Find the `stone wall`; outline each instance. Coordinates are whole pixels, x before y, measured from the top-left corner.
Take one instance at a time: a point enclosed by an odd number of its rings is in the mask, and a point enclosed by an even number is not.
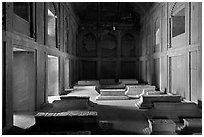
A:
[[[201,98],[202,92],[202,84],[201,73],[202,75],[201,57],[202,51],[201,53],[202,41],[201,37],[202,35],[202,24],[202,17],[201,12],[202,10],[201,3],[192,2],[192,3],[178,3],[157,3],[143,18],[141,24],[142,24],[142,28],[140,32],[140,60],[141,64],[140,69],[140,78],[145,81],[151,84],[155,84],[159,88],[163,90],[167,89],[168,92],[175,93],[180,95],[186,99],[196,102],[203,99]],[[156,43],[156,38],[159,37],[159,42]],[[157,34],[158,27],[159,29]]]
[[[78,44],[77,45],[78,51],[78,55],[80,58],[80,66],[81,64],[80,75],[81,73],[80,79],[98,79],[107,78],[111,79],[118,78],[132,78],[139,79],[139,71],[138,73],[139,67],[138,61],[139,53],[139,43],[138,30],[132,27],[126,27],[124,28],[116,27],[116,30],[105,29],[105,28],[98,30],[84,28],[84,29],[79,30]],[[128,67],[131,72],[126,71]],[[88,72],[94,70],[93,74]],[[92,66],[94,68],[87,69]],[[93,64],[90,66],[88,65]]]
[[[3,72],[4,76],[3,91],[3,130],[5,130],[13,125],[13,112],[14,108],[13,105],[13,101],[17,101],[15,97],[16,90],[24,88],[33,89],[32,94],[26,94],[26,97],[33,99],[28,103],[34,103],[32,106],[32,110],[37,110],[42,104],[47,102],[48,90],[48,66],[49,68],[48,59],[48,55],[54,56],[58,58],[58,85],[57,90],[58,94],[62,93],[65,89],[69,88],[74,85],[79,78],[77,74],[78,70],[78,59],[76,55],[76,37],[78,29],[78,19],[73,12],[72,8],[69,3],[45,3],[41,2],[33,3],[27,3],[29,11],[21,11],[26,14],[16,13],[15,7],[16,8],[20,9],[16,11],[24,10],[20,7],[25,4],[17,4],[10,2],[8,3],[3,3],[2,6],[3,11],[2,14],[3,20],[2,35],[3,57],[4,67]],[[21,71],[20,67],[26,66],[26,62],[30,59],[23,60],[26,58],[17,58],[14,52],[15,47],[16,48],[23,51],[32,51],[33,55],[33,63],[32,68],[27,67],[26,72],[33,72],[30,70],[34,69],[34,75],[30,76],[17,75],[18,71]],[[56,24],[55,28],[56,36],[52,41],[48,41],[48,12],[49,4],[54,6]],[[33,84],[24,84],[19,87],[20,85],[15,85],[15,79],[23,79],[28,78],[26,82],[33,83]],[[18,66],[17,70],[14,66]],[[15,61],[19,59],[18,62]],[[19,65],[14,65],[17,63]],[[27,18],[25,17],[30,16]]]

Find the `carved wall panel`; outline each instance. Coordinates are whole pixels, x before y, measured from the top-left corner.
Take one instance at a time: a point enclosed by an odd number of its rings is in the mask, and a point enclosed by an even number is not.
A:
[[[116,40],[117,40],[115,36],[111,34],[107,34],[103,36],[101,41],[100,42],[101,52],[101,56],[104,57],[115,57],[117,54],[117,44]]]
[[[97,56],[97,49],[96,42],[96,38],[92,33],[88,33],[84,35],[82,39],[81,52],[81,56],[88,57],[93,57]]]
[[[121,43],[121,56],[126,57],[130,57],[135,56],[135,45],[136,47],[134,37],[132,34],[128,33],[126,33],[126,34],[122,36]]]

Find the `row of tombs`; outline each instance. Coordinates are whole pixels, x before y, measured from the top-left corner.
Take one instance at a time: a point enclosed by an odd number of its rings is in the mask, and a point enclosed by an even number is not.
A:
[[[102,79],[99,81],[95,80],[79,81],[75,84],[74,88],[65,92],[67,93],[58,97],[60,98],[49,104],[49,108],[40,110],[35,116],[36,125],[28,129],[28,133],[37,134],[153,134],[166,134],[170,135],[175,134],[201,134],[202,130],[202,110],[197,104],[183,100],[181,96],[165,92],[167,91],[158,91],[154,85],[149,85],[146,83],[140,83],[135,79]]]
[[[82,134],[194,134],[201,133],[202,110],[200,109],[196,103],[184,101],[181,96],[170,93],[166,93],[166,91],[158,91],[154,85],[151,85],[140,83],[135,79],[102,79],[99,81],[95,80],[79,81],[76,83],[73,89],[66,91],[66,95],[61,95],[59,100],[54,101],[50,104],[48,109],[39,110],[35,117],[36,122],[35,126],[28,129],[28,133],[37,134],[50,134],[50,130],[54,134],[69,134],[71,130],[74,134],[79,131],[83,131]],[[14,93],[14,111],[31,111],[35,109],[33,103],[34,105],[35,100],[31,94],[34,94],[35,84],[31,82],[35,76],[35,53],[32,51],[25,51],[15,48],[13,53],[14,59],[13,65],[15,70],[14,75],[14,88],[16,89]],[[49,56],[47,65],[50,66],[47,73],[53,73],[52,77],[48,77],[49,91],[49,95],[56,95],[55,91],[57,91],[58,83],[58,71],[54,71],[58,63],[58,59],[52,56]]]

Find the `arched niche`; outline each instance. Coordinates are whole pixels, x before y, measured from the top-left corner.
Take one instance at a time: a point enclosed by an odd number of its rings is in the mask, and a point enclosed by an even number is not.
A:
[[[95,35],[89,32],[90,33],[86,33],[83,37],[82,40],[81,51],[81,55],[84,56],[93,57],[94,55],[94,58],[97,54],[96,39]]]
[[[186,20],[186,5],[187,4],[178,2],[174,3],[174,5],[172,5],[171,12],[171,18],[170,31],[171,31],[170,35],[171,41],[171,45],[170,43],[171,47],[170,48],[184,47],[185,46],[186,36],[186,23],[187,25]]]
[[[102,37],[102,41],[100,42],[101,52],[101,56],[104,57],[112,57],[116,56],[117,45],[116,38],[115,36],[109,33],[107,34],[106,34]]]
[[[127,33],[123,35],[121,39],[121,56],[128,57],[135,56],[135,40],[133,35],[129,33]]]
[[[48,41],[48,45],[49,45],[53,46],[57,48],[58,47],[57,44],[56,39],[57,39],[56,35],[57,37],[57,9],[55,4],[51,2],[52,3],[48,3],[47,16],[47,27]]]
[[[64,19],[65,23],[64,24],[64,40],[65,48],[65,52],[69,53],[69,48],[70,50],[69,46],[71,45],[68,44],[69,42],[68,43],[69,39],[69,16],[66,16]]]

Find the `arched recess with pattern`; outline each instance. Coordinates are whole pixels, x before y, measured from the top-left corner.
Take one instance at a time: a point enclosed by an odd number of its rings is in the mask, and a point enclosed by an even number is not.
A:
[[[123,35],[121,39],[121,56],[126,57],[131,57],[135,56],[136,51],[134,50],[136,49],[135,46],[135,41],[134,37],[131,33],[127,33]]]
[[[81,52],[81,56],[86,57],[95,57],[97,56],[97,52],[96,39],[95,35],[90,32],[89,32],[85,34],[82,39]]]
[[[48,28],[47,32],[48,30],[47,34],[48,32],[48,45],[49,45],[53,46],[57,48],[58,47],[57,44],[57,8],[55,4],[55,3],[50,2],[49,4],[48,2],[48,9],[47,13],[48,17],[47,20],[48,18],[47,30]]]
[[[101,56],[104,57],[115,57],[117,54],[117,41],[116,43],[117,39],[116,38],[113,34],[109,33],[107,34],[106,34],[102,37],[102,41],[100,42],[101,52]]]
[[[64,46],[65,52],[69,53],[70,48],[68,47],[71,45],[68,44],[69,38],[69,16],[66,16],[64,22],[65,20],[64,27],[64,42],[65,48]]]

